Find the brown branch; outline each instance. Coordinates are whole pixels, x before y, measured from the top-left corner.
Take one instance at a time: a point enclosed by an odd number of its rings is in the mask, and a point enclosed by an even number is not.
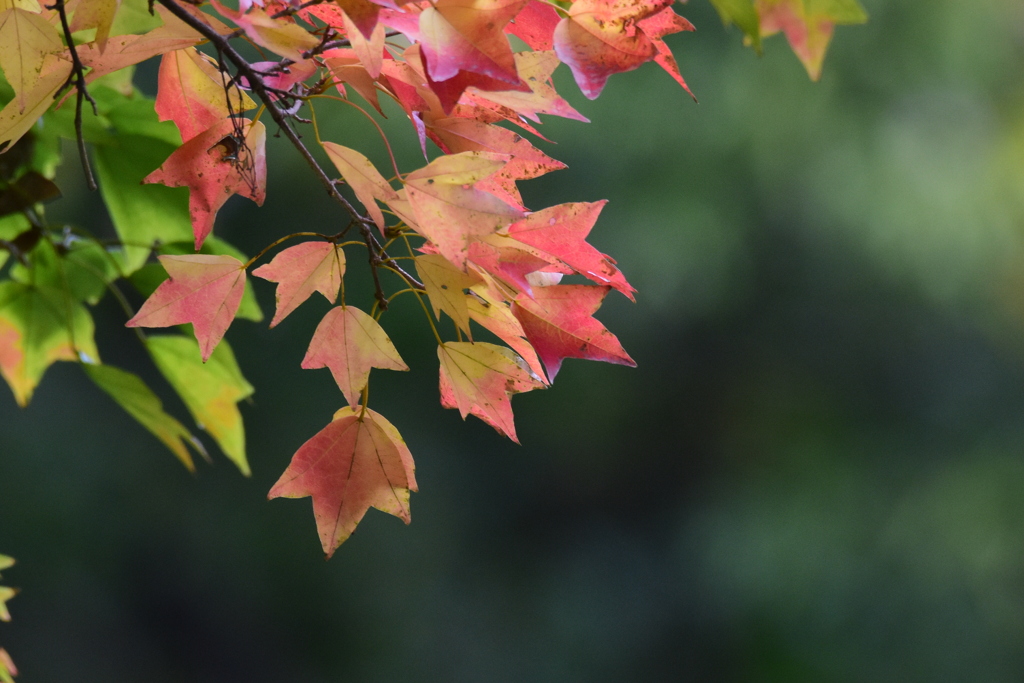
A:
[[[88,157],[82,127],[82,116],[83,100],[88,100],[92,107],[94,115],[98,115],[96,102],[87,90],[83,65],[78,55],[68,22],[65,5],[65,0],[56,0],[55,4],[47,8],[57,10],[59,15],[64,35],[72,61],[73,66],[72,71],[67,80],[53,96],[56,100],[67,88],[74,84],[77,92],[76,101],[75,126],[77,145],[87,184],[90,190],[95,191],[97,186]]]
[[[330,197],[344,208],[358,225],[371,254],[371,263],[375,282],[378,278],[377,269],[382,262],[393,262],[371,231],[372,220],[360,214],[350,202],[336,189],[334,184],[291,126],[288,116],[278,108],[272,92],[265,84],[261,76],[231,45],[228,37],[222,36],[209,26],[182,8],[173,0],[157,0],[169,11],[198,32],[212,44],[247,80],[250,88],[264,105],[273,120],[306,162]],[[400,275],[412,286],[422,289],[423,283],[399,267],[395,266]]]

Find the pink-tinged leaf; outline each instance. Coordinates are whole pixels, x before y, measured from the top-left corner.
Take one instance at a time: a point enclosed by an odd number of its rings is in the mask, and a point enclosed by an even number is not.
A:
[[[347,97],[344,86],[346,84],[352,86],[355,90],[361,96],[383,115],[377,93],[376,82],[366,69],[352,50],[344,49],[327,50],[323,55],[324,61],[337,83],[338,88],[343,97]]]
[[[161,121],[173,120],[185,142],[197,136],[229,116],[224,86],[229,78],[222,74],[210,58],[193,47],[183,49],[165,53],[161,60],[155,109]],[[232,108],[237,112],[255,108],[253,101],[236,88],[231,88]]]
[[[476,266],[516,290],[532,295],[532,287],[526,276],[550,265],[550,261],[546,261],[528,250],[506,246],[510,243],[515,244],[512,240],[496,235],[471,244],[468,253],[469,260]]]
[[[459,268],[464,269],[469,245],[477,239],[496,232],[522,216],[522,212],[490,194],[474,187],[477,182],[500,170],[508,160],[506,156],[479,152],[466,152],[439,157],[425,167],[408,175],[405,182],[408,198],[416,217],[417,231],[435,244],[441,254]]]
[[[155,8],[163,21],[163,25],[142,35],[127,34],[110,37],[103,51],[93,42],[77,46],[78,54],[83,64],[91,69],[87,76],[87,81],[92,81],[103,76],[169,51],[181,49],[194,45],[204,39],[202,35],[172,14],[161,5],[157,4]],[[198,19],[202,21],[221,34],[230,33],[229,29],[211,16],[197,10],[193,12],[192,7],[186,4],[180,6]]]
[[[573,203],[558,205],[530,214],[510,226],[508,232],[510,237],[558,260],[596,283],[611,286],[632,300],[635,289],[628,283],[611,258],[600,252],[585,240],[607,201],[603,200],[591,203]]]
[[[417,272],[423,282],[434,311],[434,316],[440,319],[440,311],[444,311],[472,340],[465,290],[481,282],[480,278],[471,272],[467,273],[455,267],[450,261],[438,254],[423,254],[415,258]]]
[[[70,26],[70,31],[74,33],[92,28],[96,29],[94,40],[101,52],[105,49],[111,27],[115,16],[120,6],[120,0],[81,0],[77,5]]]
[[[444,118],[434,120],[428,124],[428,129],[453,153],[476,151],[506,154],[511,157],[506,165],[498,172],[479,182],[476,187],[492,194],[524,211],[521,197],[515,184],[517,180],[536,178],[549,172],[566,168],[565,164],[546,155],[520,135],[505,128],[466,118]]]
[[[544,368],[532,346],[525,338],[525,334],[517,318],[512,314],[510,306],[503,300],[480,288],[473,288],[473,295],[467,298],[467,306],[471,319],[485,328],[508,345],[525,360],[534,374],[542,380],[546,381]]]
[[[212,230],[217,213],[230,196],[236,193],[251,199],[259,205],[264,202],[266,190],[265,127],[261,121],[251,125],[247,120],[244,144],[239,144],[235,136],[234,120],[226,119],[185,143],[171,154],[161,167],[146,177],[143,183],[157,183],[172,187],[189,187],[189,207],[195,239],[195,249],[199,249]]]
[[[293,498],[312,497],[314,514],[323,550],[328,557],[352,534],[370,506],[398,517],[407,523],[411,521],[410,492],[417,490],[412,456],[397,430],[384,418],[374,411],[343,408],[336,413],[332,422],[299,448],[288,467],[267,495],[270,499],[281,497]]]
[[[557,94],[550,81],[551,74],[560,62],[553,51],[516,53],[516,63],[521,77],[529,87],[529,91],[506,90],[486,92],[471,87],[464,99],[474,103],[480,99],[503,106],[535,122],[539,122],[538,114],[548,114],[586,122],[590,122]]]
[[[386,226],[382,211],[376,203],[377,199],[386,203],[397,198],[397,193],[368,158],[357,151],[331,142],[323,142],[322,144],[329,157],[344,179],[352,188],[356,195],[378,227],[383,232]]]
[[[276,255],[272,261],[254,270],[253,275],[278,283],[276,290],[276,311],[270,327],[274,327],[318,290],[331,304],[335,303],[345,269],[346,263],[344,251],[332,243],[324,241],[308,241],[286,249]]]
[[[535,288],[533,298],[521,294],[512,305],[512,312],[521,323],[526,336],[546,367],[549,380],[554,381],[564,358],[577,358],[602,361],[635,367],[635,363],[624,350],[616,337],[598,321],[592,317],[611,288],[586,285],[554,285]]]
[[[695,31],[695,27],[686,19],[676,14],[670,6],[661,11],[639,22],[639,27],[651,40],[658,52],[653,61],[660,66],[696,100],[681,74],[677,63],[670,49],[662,38],[667,35],[683,31]]]
[[[377,4],[368,0],[334,0],[334,2],[311,6],[305,11],[315,16],[322,21],[338,29],[344,29],[351,39],[352,35],[345,23],[345,16],[356,27],[365,39],[370,39],[376,28],[381,7],[388,3]]]
[[[542,51],[551,50],[553,46],[552,37],[554,30],[560,19],[558,13],[553,6],[539,0],[530,0],[515,18],[511,24],[506,27],[506,32],[513,34],[529,45],[533,51]]]
[[[250,65],[258,72],[271,71],[270,75],[263,76],[263,81],[265,85],[279,90],[288,91],[297,83],[304,81],[312,77],[318,70],[318,65],[313,59],[307,59],[289,65],[282,70],[279,62],[268,61],[264,62],[255,62]],[[239,79],[243,87],[249,88],[248,80],[243,77]],[[274,99],[279,99],[278,94],[270,92],[270,96]]]
[[[385,28],[383,24],[377,23],[375,13],[373,17],[374,28],[371,33],[365,35],[346,11],[343,15],[346,32],[353,50],[371,77],[375,78],[379,76],[382,67],[385,38]],[[366,4],[375,7],[371,2]]]
[[[204,363],[208,359],[235,317],[244,291],[246,276],[243,264],[232,256],[195,254],[191,255],[162,255],[158,257],[169,276],[146,301],[136,315],[125,324],[129,327],[163,327],[192,323]]]
[[[0,13],[0,70],[15,93],[19,113],[23,113],[29,104],[28,96],[42,76],[44,65],[47,55],[56,54],[66,51],[57,30],[40,15],[17,7],[12,7]]]
[[[330,310],[318,325],[301,365],[305,369],[314,369],[328,367],[350,406],[356,407],[360,402],[360,395],[366,386],[371,368],[377,368],[404,371],[409,369],[383,329],[371,316],[356,308],[349,306],[339,306]]]
[[[515,85],[511,85],[506,81],[467,71],[459,71],[455,76],[445,81],[435,82],[428,74],[426,79],[429,87],[436,96],[445,114],[449,114],[460,101],[467,89],[471,88],[483,92],[514,90],[524,92],[529,92],[530,88],[528,84],[521,80]]]
[[[656,46],[637,26],[637,22],[660,11],[671,4],[671,0],[618,0],[612,3],[605,0],[577,0],[571,6],[568,17],[561,20],[554,33],[554,47],[559,59],[570,67],[577,83],[587,98],[594,99],[599,95],[611,75],[635,69],[644,63],[653,60],[658,53]]]
[[[509,349],[485,342],[448,342],[439,346],[441,404],[447,408],[458,408],[463,419],[469,414],[475,415],[504,435],[518,443],[514,425],[510,397],[514,394],[546,387],[545,383],[535,376],[523,360]]]
[[[319,44],[320,40],[289,19],[274,19],[258,7],[252,7],[244,13],[233,10],[214,0],[210,3],[216,8],[218,12],[238,25],[253,42],[285,58],[298,62],[305,58],[303,52],[310,50]]]
[[[520,82],[510,44],[501,29],[524,7],[526,0],[441,0],[425,9],[419,16],[419,38],[428,76],[435,82],[446,81],[456,76],[459,71],[467,71],[515,85]]]
[[[760,17],[761,36],[767,37],[781,31],[785,34],[794,52],[804,65],[811,79],[816,80],[820,77],[823,61],[836,24],[863,24],[867,19],[867,15],[857,0],[839,0],[824,3],[805,0],[756,0],[755,5]]]

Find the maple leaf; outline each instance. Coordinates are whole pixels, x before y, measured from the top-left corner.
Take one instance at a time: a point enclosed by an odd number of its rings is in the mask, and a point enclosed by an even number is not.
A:
[[[27,95],[41,77],[46,55],[59,53],[65,50],[58,31],[40,15],[14,6],[0,13],[0,70],[15,93],[20,112],[24,112],[29,103]]]
[[[442,309],[472,340],[465,290],[481,282],[480,278],[471,272],[467,273],[455,267],[449,260],[438,254],[424,254],[416,256],[415,261],[417,271],[424,285],[436,316],[439,320]]]
[[[24,93],[23,106],[17,97],[6,103],[0,112],[0,153],[6,151],[18,141],[52,105],[54,96],[67,80],[72,70],[72,64],[65,54],[51,54],[45,56],[38,80]]]
[[[427,73],[434,82],[448,81],[462,71],[471,72],[516,85],[520,81],[510,44],[501,29],[525,6],[527,0],[440,0],[435,4],[424,9],[419,18],[420,43]]]
[[[478,182],[477,188],[490,193],[521,210],[525,208],[515,182],[538,177],[552,171],[566,168],[565,164],[548,156],[520,135],[505,128],[466,118],[443,118],[428,121],[428,129],[448,152],[457,153],[471,151],[490,152],[509,155],[510,159],[500,171]]]
[[[211,0],[211,4],[216,8],[218,12],[238,25],[254,43],[268,49],[282,57],[298,62],[305,58],[304,52],[319,45],[319,39],[309,33],[292,21],[281,19],[274,19],[258,7],[252,6],[245,12],[232,10],[216,0]]]
[[[5,649],[0,648],[0,680],[4,681],[4,683],[13,683],[13,676],[18,675],[18,670],[9,654]]]
[[[309,241],[283,250],[270,262],[253,271],[253,275],[279,284],[276,290],[276,313],[269,327],[274,327],[317,290],[333,304],[336,300],[346,265],[344,251],[332,243],[324,241]]]
[[[695,27],[686,19],[675,13],[670,6],[663,10],[639,22],[638,26],[651,40],[657,51],[653,61],[660,66],[696,100],[696,98],[683,78],[673,53],[661,37],[683,31],[694,31]]]
[[[621,346],[617,338],[598,321],[592,317],[611,288],[606,286],[574,285],[552,285],[534,288],[533,298],[523,295],[518,296],[512,306],[512,312],[520,322],[527,338],[546,367],[548,379],[554,381],[564,358],[577,358],[602,361],[635,367],[635,363]]]
[[[530,0],[515,17],[513,21],[505,30],[523,40],[534,51],[542,51],[551,50],[553,46],[552,35],[560,19],[557,10],[552,6],[539,0]]]
[[[384,417],[372,410],[347,407],[338,410],[330,424],[302,445],[294,455],[288,467],[268,493],[268,499],[280,497],[295,498],[312,496],[314,515],[323,550],[328,558],[350,536],[369,508],[373,507],[398,517],[408,524],[411,520],[410,493],[417,490],[412,456],[397,430]]]
[[[192,472],[196,470],[186,444],[191,445],[204,455],[201,445],[183,425],[164,411],[160,400],[138,376],[114,366],[91,364],[82,364],[83,369],[93,382],[142,425],[167,446],[178,459]]]
[[[78,55],[83,64],[91,69],[87,75],[87,81],[91,82],[103,76],[172,50],[182,49],[198,43],[203,38],[197,31],[176,17],[161,5],[157,5],[156,10],[163,22],[162,25],[142,35],[127,34],[110,37],[102,50],[96,43],[89,43],[77,46]],[[183,5],[184,10],[204,18],[202,20],[221,34],[228,28],[209,15],[200,12],[192,13],[190,5]]]
[[[531,372],[525,362],[509,349],[485,342],[447,342],[437,347],[440,364],[440,392],[442,405],[447,408],[458,408],[463,419],[469,414],[475,415],[515,442],[519,443],[515,430],[510,399],[511,395],[546,387],[545,383]]]
[[[517,291],[531,293],[533,288],[527,276],[551,265],[550,261],[541,258],[539,254],[533,253],[523,245],[501,235],[495,234],[472,244],[468,252],[470,261],[478,268],[486,272]]]
[[[334,49],[323,52],[324,61],[331,74],[337,81],[336,85],[343,96],[347,97],[343,84],[349,84],[380,113],[383,114],[377,94],[377,84],[376,77],[371,75],[352,50],[344,49]]]
[[[10,387],[19,406],[25,407],[46,370],[56,361],[77,361],[84,357],[95,361],[100,357],[93,338],[94,328],[92,317],[82,306],[68,298],[65,293],[48,287],[35,286],[12,281],[0,282],[0,372]]]
[[[656,58],[661,52],[657,43],[664,34],[655,36],[655,41],[642,30],[641,21],[668,8],[672,0],[576,0],[569,9],[569,16],[560,21],[554,32],[554,47],[559,58],[570,67],[577,83],[587,98],[594,99],[599,95],[611,75],[635,69],[641,65]],[[656,27],[670,32],[684,30],[684,23],[669,29],[663,22]]]
[[[147,337],[145,345],[156,366],[182,399],[197,424],[212,436],[226,456],[234,463],[246,477],[250,474],[245,451],[245,433],[242,418],[237,406],[238,402],[252,395],[253,388],[242,375],[230,346],[225,341],[216,348],[206,361],[202,360],[195,340],[181,335],[156,335]]]
[[[192,323],[204,363],[208,359],[235,317],[243,294],[246,278],[244,265],[236,258],[225,255],[162,255],[158,257],[169,276],[146,301],[137,313],[126,323],[126,327],[163,327]]]
[[[72,33],[92,28],[96,29],[94,40],[101,52],[105,50],[111,28],[116,14],[120,6],[121,0],[81,0],[77,4],[70,26]]]
[[[378,368],[405,371],[409,369],[398,353],[392,342],[378,322],[363,311],[351,306],[340,306],[331,309],[319,323],[301,365],[305,369],[314,369],[328,367],[350,406],[357,406],[360,402],[360,393],[365,389],[371,368]]]
[[[329,157],[344,179],[352,188],[356,195],[378,227],[383,232],[386,227],[383,215],[375,200],[379,199],[386,203],[397,198],[397,194],[390,184],[382,176],[370,160],[359,152],[331,142],[323,142],[322,144]]]
[[[517,90],[482,91],[470,87],[467,98],[471,103],[480,99],[503,106],[515,112],[515,119],[520,115],[539,123],[538,113],[543,113],[586,122],[590,121],[573,108],[567,101],[560,97],[550,83],[551,75],[560,62],[553,50],[539,52],[522,52],[515,55],[517,68],[522,78],[529,87],[529,91],[525,92]]]
[[[503,341],[517,353],[529,366],[532,372],[542,381],[547,382],[544,368],[531,344],[525,338],[525,334],[517,318],[513,315],[509,304],[487,287],[477,287],[472,288],[472,295],[467,298],[467,307],[471,319]]]
[[[235,113],[255,108],[255,103],[246,95],[236,88],[224,89],[228,78],[223,75],[210,58],[193,47],[183,49],[164,53],[160,64],[155,109],[160,121],[173,121],[181,134],[182,140],[186,142],[224,120],[230,113],[225,97],[232,97],[231,108]]]
[[[571,203],[559,205],[529,214],[523,219],[512,224],[508,230],[509,237],[528,245],[550,256],[597,283],[610,285],[632,300],[635,289],[630,285],[611,259],[586,242],[586,238],[607,201],[603,200],[591,203]]]
[[[195,249],[199,249],[212,230],[216,214],[231,195],[236,193],[251,199],[259,205],[263,203],[266,191],[265,128],[262,122],[245,122],[246,129],[244,144],[236,138],[235,121],[226,119],[185,143],[171,154],[161,167],[143,179],[143,183],[157,183],[172,187],[189,187],[189,209],[195,237]]]
[[[835,26],[839,24],[857,24],[866,22],[867,15],[857,0],[756,0],[756,6],[760,19],[761,36],[767,37],[780,31],[784,32],[793,50],[804,65],[811,79],[816,81],[820,77],[823,60]]]
[[[466,152],[458,154],[442,156],[406,177],[407,196],[416,217],[416,230],[436,245],[441,254],[459,268],[464,270],[469,244],[480,237],[496,232],[521,216],[522,212],[489,193],[474,187],[476,183],[501,169],[508,160],[508,156],[479,152]]]

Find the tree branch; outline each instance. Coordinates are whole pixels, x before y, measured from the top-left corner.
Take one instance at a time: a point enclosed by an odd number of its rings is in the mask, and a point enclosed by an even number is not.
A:
[[[423,289],[423,283],[396,265],[373,234],[369,226],[374,224],[371,219],[360,214],[348,200],[338,192],[333,182],[312,155],[290,124],[288,116],[279,109],[272,92],[265,84],[260,74],[231,46],[229,37],[222,36],[209,26],[182,8],[173,0],[157,0],[169,11],[203,36],[247,79],[250,88],[265,106],[268,113],[310,168],[330,197],[344,208],[359,226],[364,240],[371,253],[371,264],[375,281],[379,289],[377,269],[382,262],[390,262],[409,285]]]
[[[68,22],[65,5],[65,0],[56,0],[55,4],[47,8],[57,10],[59,15],[66,43],[72,59],[73,69],[67,80],[54,95],[55,100],[68,88],[74,83],[76,91],[75,131],[80,158],[88,187],[93,191],[98,190],[88,157],[82,129],[82,116],[83,100],[88,100],[92,107],[94,115],[98,115],[96,102],[87,90],[84,72],[84,67],[78,55]]]

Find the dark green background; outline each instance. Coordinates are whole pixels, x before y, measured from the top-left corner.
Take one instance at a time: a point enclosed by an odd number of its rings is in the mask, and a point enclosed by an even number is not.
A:
[[[331,561],[323,562],[308,501],[264,500],[293,451],[344,403],[328,372],[297,367],[326,302],[314,299],[275,330],[241,320],[227,334],[257,394],[244,406],[253,476],[244,480],[222,456],[193,477],[68,363],[53,367],[25,412],[0,389],[0,550],[20,561],[3,579],[21,588],[0,637],[29,682],[416,681],[1019,681],[1024,675],[1024,9],[1018,0],[867,0],[868,26],[839,29],[820,83],[812,84],[782,38],[771,38],[759,60],[703,1],[680,8],[699,31],[669,38],[699,106],[654,65],[613,77],[599,101],[585,101],[561,66],[558,87],[593,124],[547,119],[542,131],[559,145],[538,144],[570,168],[523,186],[530,206],[610,198],[591,240],[615,258],[639,292],[635,306],[613,292],[599,316],[622,340],[638,369],[568,360],[553,388],[514,399],[521,448],[437,405],[434,344],[413,300],[402,297],[384,323],[413,372],[374,374],[371,403],[400,429],[414,453],[420,486],[411,527],[373,510]],[[221,213],[216,233],[251,253],[287,231],[336,229],[336,213],[288,149],[274,141],[266,207],[235,199]],[[117,308],[108,300],[95,311],[104,358],[154,377]],[[81,190],[73,157],[61,184],[69,198],[50,215],[103,227],[99,200]],[[366,123],[324,106],[325,136],[384,158]],[[351,251],[349,302],[368,299],[361,253]],[[407,171],[419,163],[407,125],[391,129]],[[258,281],[257,293],[269,314],[273,286]]]

